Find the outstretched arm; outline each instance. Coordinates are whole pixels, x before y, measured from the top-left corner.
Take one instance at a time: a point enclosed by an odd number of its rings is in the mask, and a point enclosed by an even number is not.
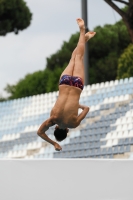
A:
[[[55,142],[48,137],[45,133],[49,128],[50,127],[54,125],[55,125],[52,120],[52,118],[49,118],[49,119],[42,123],[42,124],[38,130],[37,133],[40,137],[51,144],[56,148],[54,149],[58,151],[59,150],[61,150],[61,149],[60,145]]]
[[[83,110],[79,115],[77,118],[77,127],[80,123],[85,117],[89,111],[89,107],[82,105],[79,104],[79,108],[81,108]]]

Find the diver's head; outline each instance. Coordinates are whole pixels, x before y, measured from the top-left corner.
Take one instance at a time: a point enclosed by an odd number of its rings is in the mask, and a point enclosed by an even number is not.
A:
[[[60,129],[59,126],[56,126],[55,128],[54,135],[57,141],[60,142],[66,138],[67,136],[68,131],[69,133],[69,129],[68,128],[64,129]]]

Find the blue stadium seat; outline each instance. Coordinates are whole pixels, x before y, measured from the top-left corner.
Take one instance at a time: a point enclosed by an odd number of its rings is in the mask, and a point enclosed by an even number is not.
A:
[[[126,152],[130,152],[130,145],[124,145],[124,151]]]
[[[133,137],[129,139],[129,144],[132,145],[133,145]]]
[[[114,154],[118,154],[119,153],[118,146],[113,146],[112,149],[112,153]]]

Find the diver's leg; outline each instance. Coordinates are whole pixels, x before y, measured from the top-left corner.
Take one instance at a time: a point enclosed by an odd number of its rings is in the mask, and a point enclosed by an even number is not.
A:
[[[75,59],[75,63],[73,72],[73,76],[76,76],[82,78],[84,84],[84,67],[83,60],[85,48],[85,28],[84,21],[81,19],[77,19],[77,22],[79,26],[80,31],[80,35],[79,40],[77,46]]]
[[[60,77],[60,78],[64,75],[71,75],[72,76],[74,71],[75,59],[75,57],[77,53],[77,46],[72,53],[71,58],[69,62],[69,63],[65,69],[62,73]],[[85,42],[86,42],[90,39],[95,35],[95,32],[87,32],[85,35]]]
[[[81,19],[77,19],[78,24],[80,29],[80,35],[76,50],[75,62],[74,66],[73,75],[74,76],[80,77],[82,80],[84,85],[84,65],[83,60],[85,49],[85,42],[86,42],[93,37],[96,33],[97,32],[87,32],[85,35],[85,30],[84,21]]]
[[[68,75],[72,76],[74,67],[75,60],[76,52],[76,47],[72,53],[71,58],[69,62],[69,63],[65,69],[62,73],[60,77],[60,78],[64,75]]]

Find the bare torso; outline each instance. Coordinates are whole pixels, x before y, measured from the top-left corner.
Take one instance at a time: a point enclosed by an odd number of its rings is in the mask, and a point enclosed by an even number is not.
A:
[[[77,119],[78,114],[79,102],[80,95],[82,91],[82,90],[76,87],[65,85],[60,85],[59,88],[59,95],[57,100],[52,110],[50,115],[54,118],[54,123],[58,124],[61,127],[73,128],[75,127],[75,123]]]

